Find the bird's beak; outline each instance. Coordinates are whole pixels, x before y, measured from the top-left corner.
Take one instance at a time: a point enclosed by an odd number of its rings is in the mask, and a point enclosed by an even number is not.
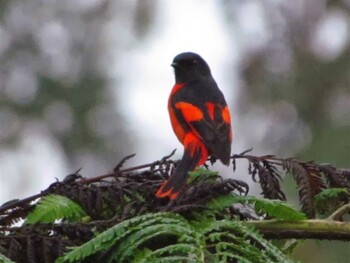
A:
[[[179,65],[175,62],[174,62],[170,65],[174,68],[176,68],[177,65]]]

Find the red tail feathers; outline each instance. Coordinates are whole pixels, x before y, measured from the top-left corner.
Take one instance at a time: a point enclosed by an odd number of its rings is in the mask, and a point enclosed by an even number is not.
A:
[[[182,158],[175,170],[174,174],[172,174],[168,180],[163,183],[155,195],[159,198],[169,197],[171,199],[175,199],[185,184],[188,176],[188,172],[193,170],[199,165],[201,165],[200,161],[201,162],[204,153],[206,155],[205,161],[207,157],[207,152],[203,153],[202,148],[198,148],[194,151],[190,151],[186,149]]]

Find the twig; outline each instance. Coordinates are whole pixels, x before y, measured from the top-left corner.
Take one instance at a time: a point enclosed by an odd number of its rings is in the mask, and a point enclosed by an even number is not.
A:
[[[327,220],[332,221],[332,220],[336,221],[340,221],[344,215],[350,212],[350,204],[346,204],[344,205],[331,214],[327,219]]]
[[[113,170],[116,174],[119,171],[126,161],[134,157],[136,155],[135,153],[133,154],[129,155],[125,157],[117,164]]]
[[[100,181],[100,180],[111,177],[114,177],[123,173],[134,171],[150,167],[154,164],[152,163],[148,163],[146,164],[145,164],[128,168],[124,169],[120,169],[117,173],[110,173],[102,175],[96,177],[88,178],[83,178],[82,177],[81,182],[88,184]]]
[[[62,182],[65,183],[69,184],[75,182],[76,179],[81,178],[83,177],[78,173],[83,169],[81,168],[79,168],[75,173],[67,175],[63,180]],[[59,180],[56,177],[57,181]]]
[[[0,213],[1,213],[9,209],[16,208],[14,207],[20,206],[24,204],[32,201],[36,199],[46,195],[48,193],[44,191],[40,193],[23,199],[13,202],[8,203],[1,206],[0,209]]]
[[[254,149],[253,148],[249,148],[251,149],[248,149],[244,151],[239,154],[238,155],[238,156],[242,156],[249,152],[250,152]],[[235,155],[234,154],[234,156],[235,156]]]
[[[164,162],[174,155],[177,149],[175,149],[168,155],[165,156],[160,160]]]
[[[114,171],[114,173],[110,173],[95,177],[89,178],[85,178],[81,179],[81,181],[87,184],[94,183],[106,178],[113,177],[117,176],[123,173],[134,171],[142,169],[151,167],[155,165],[155,162],[151,163],[149,163],[124,169],[119,169],[121,170]],[[175,154],[176,149],[174,149],[170,154],[163,157],[159,163],[164,162]],[[120,162],[122,163],[131,158],[135,155],[134,154],[132,155],[127,156]],[[117,165],[115,169],[114,170],[119,166]]]

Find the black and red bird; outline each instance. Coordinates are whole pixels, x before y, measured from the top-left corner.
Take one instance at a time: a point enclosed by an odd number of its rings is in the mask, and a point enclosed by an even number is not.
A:
[[[223,164],[228,165],[230,160],[232,136],[230,112],[224,97],[211,74],[210,68],[204,59],[196,53],[188,52],[179,54],[175,57],[171,65],[174,69],[175,75],[175,84],[171,92],[168,102],[168,109],[173,130],[179,140],[184,146],[184,153],[182,158],[171,177],[161,185],[156,194],[158,198],[168,197],[172,199],[176,198],[179,193],[186,182],[188,176],[188,172],[205,163],[209,155],[213,155],[220,159]]]

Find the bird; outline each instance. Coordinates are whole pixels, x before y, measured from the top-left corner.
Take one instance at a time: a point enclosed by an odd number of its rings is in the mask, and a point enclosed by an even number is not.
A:
[[[223,164],[228,166],[230,161],[232,137],[231,118],[230,112],[223,94],[220,90],[211,73],[211,71],[206,61],[198,54],[191,52],[184,52],[176,55],[171,64],[174,69],[175,79],[175,84],[172,89],[168,101],[168,110],[173,131],[184,148],[183,156],[177,165],[173,174],[165,181],[161,185],[156,194],[156,198],[162,198],[169,197],[171,200],[176,199],[186,183],[189,171],[193,171],[195,168],[204,164],[209,156],[214,156],[220,160]]]

